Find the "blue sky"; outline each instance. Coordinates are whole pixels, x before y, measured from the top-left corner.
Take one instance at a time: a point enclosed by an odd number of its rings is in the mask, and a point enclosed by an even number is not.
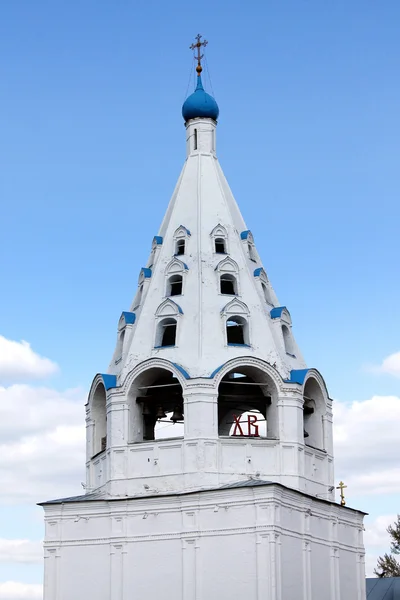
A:
[[[382,4],[369,0],[327,2],[300,0],[240,2],[136,2],[16,0],[2,3],[0,10],[0,95],[1,132],[0,153],[0,196],[3,216],[0,249],[3,292],[0,296],[0,333],[9,340],[28,340],[35,352],[57,362],[60,371],[43,384],[61,392],[69,387],[85,391],[96,373],[105,370],[112,355],[120,311],[128,309],[136,288],[139,270],[145,263],[185,157],[185,135],[180,109],[186,94],[193,86],[193,61],[189,46],[199,31],[208,39],[205,85],[219,103],[218,156],[280,300],[291,312],[296,338],[309,365],[322,371],[332,396],[344,402],[398,394],[399,378],[371,372],[371,367],[400,349],[399,273],[400,47],[398,32],[400,4],[393,0]],[[29,504],[19,509],[4,508],[8,537],[41,538],[41,523]],[[375,515],[396,513],[396,494],[377,497],[360,494],[351,503]],[[24,565],[18,580],[14,565],[0,566],[0,578],[38,583],[41,568]]]

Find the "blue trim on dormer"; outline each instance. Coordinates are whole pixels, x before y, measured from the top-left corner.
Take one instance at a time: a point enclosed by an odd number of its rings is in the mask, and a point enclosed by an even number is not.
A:
[[[192,236],[191,235],[190,229],[189,231],[185,226],[181,225],[178,227],[182,227],[186,232],[188,236]]]
[[[190,379],[190,376],[186,370],[180,365],[176,363],[172,362],[172,363],[175,367],[177,369],[182,373],[185,378],[186,379]]]
[[[270,315],[272,319],[279,318],[281,317],[283,310],[287,310],[286,306],[282,306],[280,307],[276,307],[272,309],[271,308]]]
[[[151,278],[152,274],[152,273],[151,269],[146,267],[141,269],[141,275],[143,272],[144,277],[147,278]]]
[[[106,390],[117,387],[117,379],[116,375],[106,374],[100,374],[103,380],[103,383]]]
[[[290,379],[286,380],[283,380],[287,383],[296,383],[302,385],[309,370],[310,369],[297,369],[295,370],[291,370],[290,373]]]
[[[186,263],[183,262],[183,263],[185,270],[189,270],[189,268]]]
[[[153,240],[153,244],[154,242],[158,245],[162,245],[163,243],[163,237],[161,236],[154,236]]]
[[[254,277],[257,277],[261,275],[261,274],[264,270],[261,266],[260,268],[256,268],[254,271]]]
[[[134,324],[136,319],[136,314],[133,312],[123,311],[121,317],[123,316],[126,324]]]
[[[246,240],[251,232],[250,230],[246,230],[241,232],[240,237],[242,240]]]

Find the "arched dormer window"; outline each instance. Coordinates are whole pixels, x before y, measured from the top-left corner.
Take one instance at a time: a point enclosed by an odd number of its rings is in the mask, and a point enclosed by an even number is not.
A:
[[[190,236],[190,232],[187,228],[182,225],[180,225],[177,229],[174,234],[174,256],[184,256],[187,252],[187,243]]]
[[[224,295],[237,295],[237,283],[235,275],[229,274],[222,274],[220,277],[220,293]]]
[[[248,307],[242,302],[237,299],[234,299],[225,306],[222,312],[222,316],[224,320],[226,343],[228,346],[233,345],[246,346],[250,346],[249,321],[249,314]]]
[[[137,293],[133,303],[133,307],[135,308],[140,306],[142,300],[144,285],[143,283],[140,285],[139,285]]]
[[[156,347],[170,347],[176,345],[177,321],[175,318],[166,318],[159,321],[157,329],[157,334]]]
[[[150,255],[147,264],[147,268],[151,268],[156,260],[157,250],[161,247],[163,242],[163,238],[160,236],[154,236],[152,243],[152,246]]]
[[[188,269],[187,265],[176,257],[170,261],[165,270],[166,282],[166,297],[172,296],[183,295],[183,289],[184,277]]]
[[[124,345],[126,337],[126,331],[132,328],[136,320],[136,314],[132,312],[127,312],[123,311],[121,315],[118,325],[118,335],[116,351],[115,356],[115,362],[117,363],[121,360],[123,353],[124,349]]]
[[[270,286],[268,278],[263,268],[261,267],[254,270],[254,277],[259,280],[259,282],[264,299],[267,304],[273,306],[273,304]]]
[[[257,260],[255,255],[254,244],[248,242],[247,247],[248,251],[248,255],[251,261],[256,262],[257,262]]]
[[[216,238],[215,241],[215,253],[220,254],[226,254],[226,247],[225,240],[222,238]]]
[[[251,261],[256,262],[257,262],[257,256],[255,250],[254,239],[250,230],[246,230],[246,231],[241,232],[240,237],[243,243],[246,244],[246,248],[248,257]]]
[[[167,291],[166,295],[169,296],[177,296],[182,294],[183,279],[182,275],[173,275],[168,278],[167,287]]]
[[[227,242],[228,238],[227,231],[221,224],[218,224],[212,231],[210,235],[212,239],[213,243],[213,252],[217,254],[228,254],[227,246]]]
[[[175,255],[179,256],[180,255],[184,255],[185,253],[185,241],[184,239],[180,239],[176,241]]]
[[[233,316],[227,318],[226,323],[226,327],[227,345],[248,345],[248,341],[247,322],[245,318],[240,316]]]
[[[263,291],[264,298],[267,303],[272,305],[272,302],[270,297],[270,293],[268,289],[266,284],[263,282],[261,282],[262,291]]]
[[[220,262],[215,269],[219,277],[219,293],[226,295],[238,295],[239,293],[238,277],[239,271],[237,263],[230,258],[231,257],[227,257]]]
[[[294,356],[294,347],[292,335],[287,324],[282,324],[282,332],[284,343],[285,350],[287,354]]]
[[[271,319],[275,321],[276,327],[280,326],[282,338],[281,339],[285,352],[290,356],[295,357],[296,347],[293,337],[291,329],[292,324],[290,314],[285,305],[280,307],[275,307],[270,311]]]
[[[124,342],[125,336],[125,329],[123,329],[119,332],[118,336],[117,355],[117,360],[121,358],[123,353]]]
[[[158,308],[156,312],[156,323],[155,348],[159,348],[175,346],[177,345],[178,326],[178,321],[183,312],[180,306],[168,297]]]
[[[141,305],[146,286],[148,285],[152,276],[152,272],[151,268],[147,267],[143,267],[140,272],[138,282],[138,290],[132,304],[131,310],[133,310]]]

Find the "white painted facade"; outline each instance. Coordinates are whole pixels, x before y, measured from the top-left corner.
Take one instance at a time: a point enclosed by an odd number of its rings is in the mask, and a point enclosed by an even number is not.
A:
[[[344,600],[365,599],[362,536],[363,514],[334,503],[332,404],[320,373],[307,367],[294,338],[289,310],[279,302],[216,157],[216,122],[209,118],[191,119],[186,125],[187,158],[158,234],[153,241],[150,256],[140,274],[132,306],[119,320],[116,348],[107,374],[95,376],[87,403],[87,497],[46,503],[45,578],[45,600],[126,600],[133,598],[199,600],[243,597],[260,600],[323,599]],[[157,439],[158,421],[170,421],[171,414],[183,416],[183,425],[168,426],[172,436]],[[257,418],[258,428],[245,422]]]

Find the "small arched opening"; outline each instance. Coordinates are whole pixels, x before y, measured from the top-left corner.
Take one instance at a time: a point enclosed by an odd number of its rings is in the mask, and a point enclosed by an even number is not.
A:
[[[134,308],[136,308],[140,306],[142,299],[143,291],[143,287],[144,288],[143,283],[139,286],[139,288],[136,295],[134,303]]]
[[[183,284],[183,279],[182,275],[176,274],[177,275],[173,275],[168,279],[167,284],[166,296],[177,296],[182,294]]]
[[[278,439],[278,415],[275,386],[268,374],[255,367],[243,366],[232,370],[224,376],[219,385],[218,392],[218,430],[220,436],[230,436],[234,438],[251,437]]]
[[[220,293],[224,295],[237,295],[237,282],[235,276],[231,274],[222,274],[220,278]]]
[[[220,254],[226,254],[226,244],[224,239],[222,238],[216,238],[215,241],[215,253]]]
[[[157,326],[156,343],[156,347],[162,347],[175,346],[176,344],[177,324],[177,320],[174,318],[165,318],[160,320]]]
[[[303,417],[304,421],[304,441],[306,445],[319,449],[324,449],[324,440],[323,419],[326,409],[324,394],[317,380],[311,377],[306,382],[304,389]]]
[[[261,281],[261,285],[265,301],[269,304],[272,305],[271,296],[266,284],[262,282]]]
[[[151,368],[140,375],[134,382],[129,393],[130,401],[130,415],[131,441],[139,442],[176,437],[184,437],[184,405],[181,384],[171,371],[160,368]]]
[[[248,255],[250,260],[254,262],[256,262],[255,252],[254,251],[254,247],[252,243],[248,242],[247,246],[248,250]]]
[[[184,255],[185,253],[185,239],[178,239],[176,242],[175,256],[176,255]]]
[[[288,326],[284,324],[282,324],[282,332],[285,350],[287,354],[294,356],[295,354],[294,344],[291,332]]]
[[[116,360],[119,360],[122,356],[124,347],[125,333],[125,328],[118,332],[118,340],[117,347]]]
[[[106,399],[106,391],[103,384],[99,383],[97,386],[92,398],[91,405],[91,417],[94,423],[92,456],[94,456],[107,449],[107,422]]]
[[[247,320],[243,317],[239,316],[232,316],[227,319],[226,323],[226,327],[227,345],[249,345],[248,326]]]

